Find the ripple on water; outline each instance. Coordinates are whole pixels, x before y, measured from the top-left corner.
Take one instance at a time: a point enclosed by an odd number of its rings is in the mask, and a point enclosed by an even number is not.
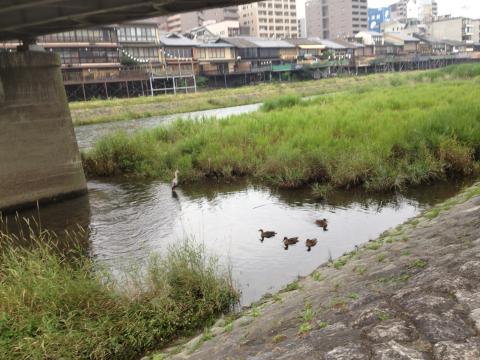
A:
[[[307,275],[331,256],[336,257],[362,243],[375,238],[384,231],[399,224],[416,215],[426,206],[454,195],[462,184],[447,184],[429,187],[428,191],[421,189],[402,195],[385,195],[374,197],[361,193],[353,192],[332,194],[329,203],[320,203],[311,199],[309,189],[294,191],[273,191],[264,187],[238,183],[229,185],[207,184],[184,186],[177,191],[177,197],[173,197],[169,185],[158,182],[111,182],[89,181],[89,196],[44,207],[41,212],[43,226],[58,231],[71,227],[78,222],[90,229],[89,238],[90,253],[100,262],[104,262],[115,270],[134,264],[143,264],[152,253],[162,253],[171,244],[190,238],[205,244],[207,251],[218,255],[222,263],[230,265],[235,279],[242,291],[242,303],[248,303],[257,299],[266,292],[276,291],[300,275]],[[300,236],[301,242],[284,251],[282,242],[283,236]],[[258,229],[277,231],[278,236],[260,242]],[[329,220],[329,231],[325,232],[315,224],[315,220],[324,217]],[[318,244],[307,253],[304,240],[313,237],[318,238]]]

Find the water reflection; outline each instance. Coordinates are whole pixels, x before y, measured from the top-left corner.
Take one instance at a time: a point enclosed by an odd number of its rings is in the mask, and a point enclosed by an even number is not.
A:
[[[258,185],[241,182],[225,185],[210,183],[182,186],[173,194],[168,184],[156,182],[89,181],[89,198],[84,197],[41,208],[42,225],[58,232],[73,227],[78,223],[89,228],[90,252],[98,261],[108,265],[115,270],[131,264],[142,264],[154,252],[163,252],[170,245],[187,237],[205,243],[207,250],[220,256],[221,261],[232,266],[234,276],[242,291],[242,302],[247,303],[259,298],[263,293],[276,291],[299,275],[306,275],[328,259],[329,255],[336,257],[360,244],[376,237],[385,230],[398,224],[419,213],[424,207],[454,195],[463,184],[440,184],[410,191],[404,194],[372,196],[359,191],[337,192],[330,195],[328,202],[319,202],[312,198],[308,188],[292,191],[274,190]],[[259,228],[277,231],[278,235],[263,242],[259,241]],[[283,236],[298,237],[301,241],[284,251]],[[330,230],[325,232],[314,221],[320,218],[328,218]],[[304,242],[308,238],[318,238],[318,243],[308,252]]]

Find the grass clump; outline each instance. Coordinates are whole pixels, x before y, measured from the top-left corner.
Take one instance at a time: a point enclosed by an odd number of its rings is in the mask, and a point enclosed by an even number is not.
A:
[[[287,284],[287,286],[285,288],[280,291],[281,292],[288,292],[300,289],[300,284],[298,280],[297,280]]]
[[[394,190],[450,177],[465,177],[479,172],[480,146],[480,106],[476,105],[480,90],[471,80],[446,80],[442,82],[374,88],[366,94],[355,94],[352,90],[327,98],[323,97],[301,102],[293,106],[236,116],[220,120],[210,119],[202,121],[177,121],[169,126],[146,130],[130,135],[121,132],[110,135],[98,142],[94,149],[83,154],[83,165],[89,177],[121,175],[158,178],[170,181],[176,168],[180,169],[180,182],[192,181],[208,177],[229,179],[248,176],[276,186],[292,188],[308,184],[325,184],[319,190],[323,197],[325,189],[360,187],[368,191]]]
[[[262,104],[261,109],[263,111],[269,112],[269,111],[282,109],[292,107],[301,103],[302,100],[301,97],[293,95],[284,95],[286,96],[282,96],[269,100],[266,101]]]
[[[410,265],[411,268],[424,269],[428,264],[425,260],[421,259],[417,259],[413,261],[412,262]]]
[[[12,235],[0,232],[0,346],[2,359],[30,358],[35,359],[72,359],[127,359],[136,358],[145,352],[165,345],[179,335],[190,333],[204,326],[237,303],[239,296],[233,287],[229,272],[220,270],[215,259],[207,257],[203,248],[188,242],[171,248],[164,257],[152,257],[141,281],[133,273],[126,276],[125,283],[116,281],[105,272],[100,272],[92,260],[79,251],[65,255],[54,245],[58,239],[51,233],[43,231],[38,234],[31,232],[29,242],[35,244],[28,247],[12,246]]]

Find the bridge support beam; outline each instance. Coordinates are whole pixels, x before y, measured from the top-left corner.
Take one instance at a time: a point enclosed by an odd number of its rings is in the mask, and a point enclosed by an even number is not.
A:
[[[0,53],[0,210],[16,209],[36,204],[37,201],[45,202],[85,193],[87,188],[64,88],[60,68],[60,59],[52,53],[25,51],[13,53]]]

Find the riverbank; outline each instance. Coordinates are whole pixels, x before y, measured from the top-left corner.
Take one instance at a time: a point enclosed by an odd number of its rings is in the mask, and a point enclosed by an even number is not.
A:
[[[175,114],[258,103],[272,99],[279,96],[289,95],[306,96],[330,93],[354,87],[373,86],[377,84],[388,84],[391,78],[400,75],[384,74],[376,74],[367,76],[357,77],[326,79],[318,81],[302,81],[279,83],[267,83],[237,88],[210,90],[187,94],[149,96],[126,99],[98,100],[83,102],[74,102],[69,105],[71,112],[73,124],[77,126],[116,121],[132,120],[149,117]]]
[[[378,239],[321,267],[309,276],[289,285],[280,293],[267,296],[235,319],[222,319],[195,338],[151,355],[148,359],[193,359],[197,360],[224,359],[297,359],[356,360],[379,359],[443,360],[452,359],[472,360],[480,358],[480,231],[480,184],[476,184],[455,197],[426,211],[421,215],[385,233]]]
[[[19,239],[7,232],[0,232],[0,343],[0,359],[131,359],[170,341],[182,334],[189,334],[210,324],[223,313],[231,310],[238,300],[239,294],[233,287],[229,271],[220,267],[214,258],[206,255],[204,248],[188,242],[173,247],[162,257],[152,257],[145,271],[125,269],[124,277],[117,272],[114,280],[107,269],[103,270],[73,242],[64,245],[68,253],[56,246],[61,237],[47,231],[27,230]],[[21,240],[34,245],[27,248],[17,245]],[[67,238],[75,237],[72,233]]]
[[[198,122],[178,121],[168,126],[139,132],[131,135],[121,132],[105,137],[97,143],[94,149],[83,154],[84,169],[89,177],[121,175],[171,180],[175,168],[180,170],[180,182],[187,182],[210,177],[229,180],[241,177],[248,177],[276,186],[292,188],[311,184],[321,194],[330,188],[343,188],[360,187],[368,191],[385,191],[428,182],[447,177],[460,177],[469,176],[479,171],[480,147],[480,125],[476,119],[480,116],[480,108],[476,104],[480,92],[476,76],[480,70],[478,64],[418,74],[414,83],[403,82],[400,78],[387,88],[379,86],[350,90],[331,96],[322,96],[307,100],[290,96],[266,103],[264,111],[217,120],[213,119]]]

